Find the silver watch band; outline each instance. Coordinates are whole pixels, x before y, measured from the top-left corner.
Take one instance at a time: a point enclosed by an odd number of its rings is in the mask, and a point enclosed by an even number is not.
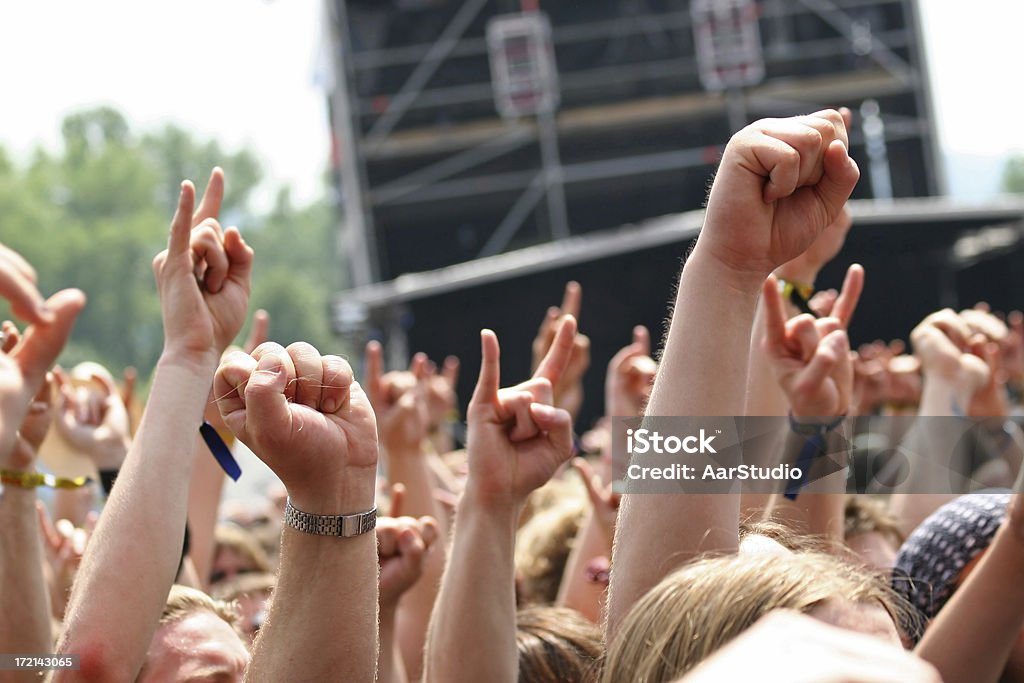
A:
[[[304,512],[293,506],[290,497],[287,502],[284,514],[284,521],[288,526],[305,533],[316,535],[344,537],[353,537],[372,531],[376,527],[377,508],[375,507],[368,511],[349,515],[338,515],[334,516],[320,515]]]

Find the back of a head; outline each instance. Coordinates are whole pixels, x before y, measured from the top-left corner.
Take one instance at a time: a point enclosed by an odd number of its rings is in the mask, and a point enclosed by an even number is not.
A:
[[[830,601],[881,606],[894,618],[903,612],[898,599],[879,577],[825,554],[814,551],[774,555],[742,554],[701,560],[684,566],[665,578],[634,605],[623,621],[613,642],[609,644],[601,680],[605,682],[624,681],[666,682],[675,680],[776,608],[807,612]]]
[[[537,604],[550,604],[555,601],[571,550],[585,513],[585,503],[580,499],[572,498],[536,514],[517,534],[515,553],[515,565],[518,578],[517,598],[520,605]]]
[[[212,598],[201,590],[174,584],[169,594],[148,651],[145,663],[137,678],[137,683],[149,683],[153,681],[189,680],[190,671],[214,672],[221,677],[216,680],[240,680],[249,659],[242,633],[238,629],[238,615],[232,605]]]
[[[590,680],[603,650],[601,630],[574,610],[565,608],[534,606],[519,610],[517,617],[517,643],[519,667],[519,683],[579,683]]]

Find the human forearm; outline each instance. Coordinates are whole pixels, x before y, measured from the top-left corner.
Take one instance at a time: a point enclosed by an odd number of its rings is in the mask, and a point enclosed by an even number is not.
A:
[[[252,661],[246,676],[246,681],[316,681],[343,680],[357,683],[374,681],[377,658],[377,558],[374,534],[368,533],[350,538],[319,536],[304,533],[286,526],[282,535],[281,562],[271,610],[254,648]],[[372,497],[334,514],[352,514],[363,511],[372,505]]]
[[[0,494],[0,584],[5,588],[0,593],[0,641],[5,652],[44,654],[52,651],[48,596],[42,569],[42,550],[37,519],[35,490],[7,485]],[[35,674],[0,671],[0,681],[30,680]]]
[[[514,583],[514,542],[518,512],[515,506],[485,506],[478,503],[470,491],[460,501],[454,539],[440,594],[432,617],[428,639],[425,680],[429,683],[463,680],[484,680],[499,683],[516,681],[518,669],[515,635],[516,613]]]
[[[899,451],[903,457],[899,459],[905,469],[897,479],[898,483],[890,500],[890,508],[899,521],[901,532],[908,535],[935,510],[956,497],[956,491],[966,491],[966,477],[956,477],[956,468],[963,454],[955,450],[968,426],[966,421],[956,416],[956,405],[964,406],[970,394],[944,378],[925,376],[919,414],[901,442]]]
[[[214,536],[220,499],[226,475],[208,449],[201,436],[197,433],[195,437],[196,444],[194,448],[197,455],[189,486],[187,515],[189,527],[189,554],[202,587],[208,587],[211,566],[213,561],[215,542]]]
[[[442,542],[433,545],[424,562],[423,573],[418,581],[402,596],[397,614],[397,636],[406,670],[412,680],[418,680],[422,675],[424,651],[427,631],[445,567],[447,530],[446,511],[434,495],[434,477],[430,469],[426,454],[417,451],[409,453],[389,452],[388,463],[388,478],[392,486],[401,482],[405,489],[402,506],[402,515],[418,518],[428,516],[437,520],[442,533]]]
[[[396,638],[396,610],[394,606],[381,607],[379,622],[379,635],[380,639],[379,660],[377,679],[380,683],[404,683],[408,680]]]
[[[682,272],[675,308],[666,346],[647,410],[647,416],[733,416],[742,414],[751,325],[760,281],[735,280],[729,272],[701,253],[699,243]],[[734,494],[624,495],[616,535],[609,603],[608,639],[634,602],[673,569],[698,554],[709,551],[733,551],[737,548],[738,504]]]
[[[601,624],[601,614],[607,591],[605,584],[590,580],[587,575],[587,567],[596,557],[608,557],[611,553],[611,541],[596,520],[596,516],[592,510],[587,515],[576,538],[565,567],[556,602],[558,606],[568,607],[577,611],[595,624]]]
[[[1024,586],[1019,579],[1024,564],[1024,547],[1006,524],[997,533],[995,540],[979,564],[930,625],[915,652],[935,666],[946,681],[974,681],[978,683],[995,682],[999,680],[1011,651],[1024,623]]]
[[[140,668],[179,565],[186,518],[188,485],[195,455],[194,431],[200,423],[203,405],[215,367],[215,357],[204,361],[188,360],[165,354],[158,363],[146,412],[84,558],[69,605],[67,626],[59,651],[83,654],[82,672],[62,672],[59,680],[87,679],[91,675],[134,676]]]

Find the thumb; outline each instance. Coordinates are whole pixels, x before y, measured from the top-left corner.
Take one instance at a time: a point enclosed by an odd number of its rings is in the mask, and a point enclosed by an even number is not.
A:
[[[840,213],[853,190],[860,176],[860,171],[855,161],[850,157],[846,148],[840,140],[834,140],[825,151],[823,162],[824,170],[824,175],[815,187],[816,192],[828,206],[829,216],[829,222]]]
[[[56,293],[47,300],[46,305],[53,314],[54,318],[53,322],[48,324],[34,324],[27,329],[25,336],[14,355],[33,396],[37,392],[49,370],[62,350],[70,334],[76,319],[85,304],[85,294],[76,289],[68,289]]]
[[[269,352],[261,357],[245,388],[246,421],[250,431],[265,434],[287,434],[290,430],[291,416],[285,390],[288,383],[287,371],[282,358],[275,352]]]

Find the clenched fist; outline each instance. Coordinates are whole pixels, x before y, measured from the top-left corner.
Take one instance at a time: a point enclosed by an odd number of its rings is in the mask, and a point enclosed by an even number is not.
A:
[[[215,375],[214,389],[220,411],[228,428],[280,477],[296,507],[307,512],[324,515],[352,514],[373,507],[378,446],[375,417],[366,394],[353,377],[352,369],[344,359],[333,355],[321,355],[317,349],[307,343],[297,342],[286,348],[268,341],[256,348],[251,355],[238,351],[226,356]]]

